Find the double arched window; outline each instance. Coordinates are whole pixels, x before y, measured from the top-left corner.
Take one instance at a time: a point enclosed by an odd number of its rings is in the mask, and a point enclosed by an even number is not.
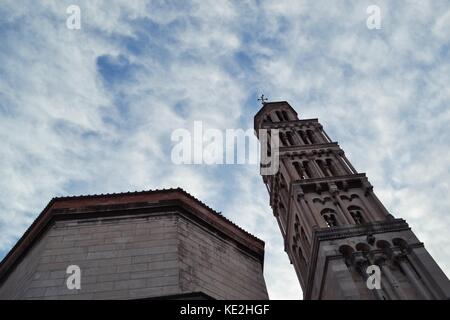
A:
[[[336,212],[332,209],[328,208],[321,210],[321,214],[326,223],[327,223],[328,227],[333,227],[337,226]]]
[[[363,211],[360,207],[352,205],[353,206],[348,207],[348,210],[353,219],[356,225],[357,224],[361,224],[365,223],[365,221],[363,215]]]

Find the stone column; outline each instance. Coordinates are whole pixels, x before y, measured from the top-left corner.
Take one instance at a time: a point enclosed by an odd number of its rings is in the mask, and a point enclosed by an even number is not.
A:
[[[321,169],[320,169],[315,161],[315,160],[314,156],[309,156],[308,159],[309,168],[313,170],[311,171],[314,171],[317,177],[324,177],[324,176],[321,171]]]
[[[430,294],[418,278],[415,272],[409,264],[409,262],[405,253],[400,253],[395,256],[396,261],[397,261],[405,273],[407,277],[414,286],[418,292],[420,296],[421,296],[426,300],[432,300],[432,298]]]
[[[279,118],[276,112],[272,112],[271,111],[270,116],[274,121],[275,122],[280,122],[283,120]]]
[[[303,166],[303,161],[299,161],[299,164],[304,176],[307,178],[313,178],[309,176],[308,176],[307,172],[304,165]]]
[[[338,153],[334,152],[333,153],[332,164],[339,175],[348,175],[349,171],[348,173],[347,170]],[[339,165],[337,164],[338,162],[339,164]]]
[[[304,197],[304,193],[299,193],[299,199],[300,199],[299,203],[305,213],[306,216],[313,230],[315,226],[320,227],[326,227],[326,225],[324,221],[319,221],[318,218],[315,213],[311,210],[306,202]],[[309,218],[312,217],[312,219]]]
[[[364,199],[360,198],[359,197],[360,203],[357,204],[360,204],[366,215],[365,217],[363,215],[363,219],[364,218],[368,218],[366,222],[370,222],[375,221],[377,220],[373,213],[372,214],[373,209],[369,208],[366,204]],[[360,196],[359,194],[358,196]]]
[[[312,235],[312,226],[313,226],[315,222],[314,223],[313,217],[311,217],[309,213],[306,212],[304,207],[303,207],[299,201],[300,195],[298,193],[294,202],[294,208],[295,212],[299,212],[298,210],[300,209],[299,219],[300,225],[304,227],[305,232],[309,235]]]
[[[371,200],[373,201],[369,201],[370,205],[372,203],[375,205],[377,210],[373,213],[380,217],[376,220],[383,220],[387,218],[390,214],[378,198],[374,193],[373,191],[373,187],[366,179],[363,183],[364,189],[365,195],[366,193],[366,198]],[[385,214],[384,215],[383,217],[380,213],[381,213]]]
[[[351,170],[345,162],[343,158],[343,156],[344,152],[341,150],[335,153],[337,161],[339,162],[344,173],[344,175],[348,175],[352,173]]]
[[[406,300],[407,298],[406,294],[404,292],[399,285],[397,281],[395,276],[394,276],[389,268],[386,263],[389,259],[388,257],[383,254],[382,255],[378,257],[375,261],[375,265],[376,264],[380,267],[382,280],[385,277],[391,288],[392,294],[392,298],[396,297],[397,298],[401,300]]]
[[[299,133],[297,132],[300,130],[293,130],[294,135],[296,140],[297,140],[299,145],[305,145],[305,144],[302,139]]]
[[[307,130],[305,130],[303,131],[305,139],[308,144],[314,144],[313,140],[312,142],[308,135],[307,132]]]
[[[293,166],[292,161],[294,160],[290,159],[282,159],[284,166],[286,169],[288,173],[291,180],[299,180],[300,178],[295,169]]]
[[[313,131],[312,129],[314,135],[316,139],[320,143],[327,143],[327,142],[324,136],[321,134],[320,129],[319,130],[316,126]]]
[[[296,144],[297,145],[303,145],[303,141],[302,143],[300,136],[299,138],[296,128],[295,130],[295,127],[291,127],[289,128],[292,135],[292,137],[294,141]]]
[[[342,201],[339,196],[339,190],[338,190],[336,185],[334,183],[330,185],[330,190],[338,205],[336,207],[340,210],[345,221],[348,225],[351,225],[355,223],[353,223],[353,219],[352,217],[348,211],[345,205]]]
[[[329,176],[334,176],[334,175],[330,169],[330,168],[326,163],[325,161],[324,163],[324,169],[328,175]]]

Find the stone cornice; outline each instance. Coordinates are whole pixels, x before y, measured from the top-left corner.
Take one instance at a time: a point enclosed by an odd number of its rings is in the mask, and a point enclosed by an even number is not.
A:
[[[310,118],[312,119],[291,120],[287,121],[273,122],[263,122],[261,126],[262,129],[288,129],[296,127],[297,128],[308,127],[312,124],[313,126],[318,127],[318,119],[316,118]]]
[[[279,151],[280,157],[289,157],[291,158],[309,154],[321,154],[329,152],[338,152],[342,151],[339,146],[337,142],[332,142],[330,143],[316,144],[300,145],[281,147],[280,146]]]
[[[307,185],[311,185],[323,183],[327,183],[346,182],[359,180],[362,181],[366,181],[367,179],[365,173],[357,173],[359,174],[354,174],[339,176],[334,176],[315,178],[306,179],[298,180],[292,182],[293,187],[298,186],[302,187],[303,186]]]

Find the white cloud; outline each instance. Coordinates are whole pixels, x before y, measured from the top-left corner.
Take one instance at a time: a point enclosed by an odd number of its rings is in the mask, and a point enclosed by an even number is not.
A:
[[[405,218],[447,274],[450,270],[448,203],[449,124],[450,120],[448,78],[450,63],[448,49],[449,11],[445,4],[432,1],[411,1],[404,3],[381,2],[382,30],[366,29],[366,7],[372,2],[288,1],[266,1],[260,2],[198,1],[180,4],[138,1],[81,1],[82,29],[75,31],[65,28],[67,1],[23,2],[5,1],[0,9],[2,46],[0,50],[0,140],[3,144],[0,159],[0,229],[0,250],[8,250],[52,196],[76,193],[86,194],[181,186],[266,241],[265,275],[271,298],[298,298],[300,293],[298,281],[284,251],[281,236],[269,206],[266,191],[255,167],[225,166],[175,166],[170,163],[170,134],[174,128],[191,128],[194,120],[203,120],[205,127],[225,129],[250,125],[257,108],[246,101],[261,90],[273,100],[289,100],[302,118],[319,117],[328,133],[339,142],[356,168],[367,173],[382,201],[397,216]],[[112,62],[123,58],[132,67],[130,79],[104,79],[96,61],[101,56],[110,57]],[[248,60],[241,61],[238,53],[247,55]]]

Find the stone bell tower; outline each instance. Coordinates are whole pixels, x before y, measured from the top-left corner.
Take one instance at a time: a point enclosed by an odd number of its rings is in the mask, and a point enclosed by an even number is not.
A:
[[[357,172],[337,143],[331,140],[317,119],[299,119],[295,110],[286,102],[266,102],[262,100],[263,106],[254,119],[254,125],[258,139],[260,129],[279,130],[279,171],[275,174],[262,176],[270,196],[270,203],[284,239],[285,249],[294,267],[301,285],[305,299],[450,299],[450,282],[405,221],[392,216],[376,196],[365,174]],[[366,280],[374,274],[368,272],[368,266],[373,266],[380,271],[381,289],[369,289]]]

